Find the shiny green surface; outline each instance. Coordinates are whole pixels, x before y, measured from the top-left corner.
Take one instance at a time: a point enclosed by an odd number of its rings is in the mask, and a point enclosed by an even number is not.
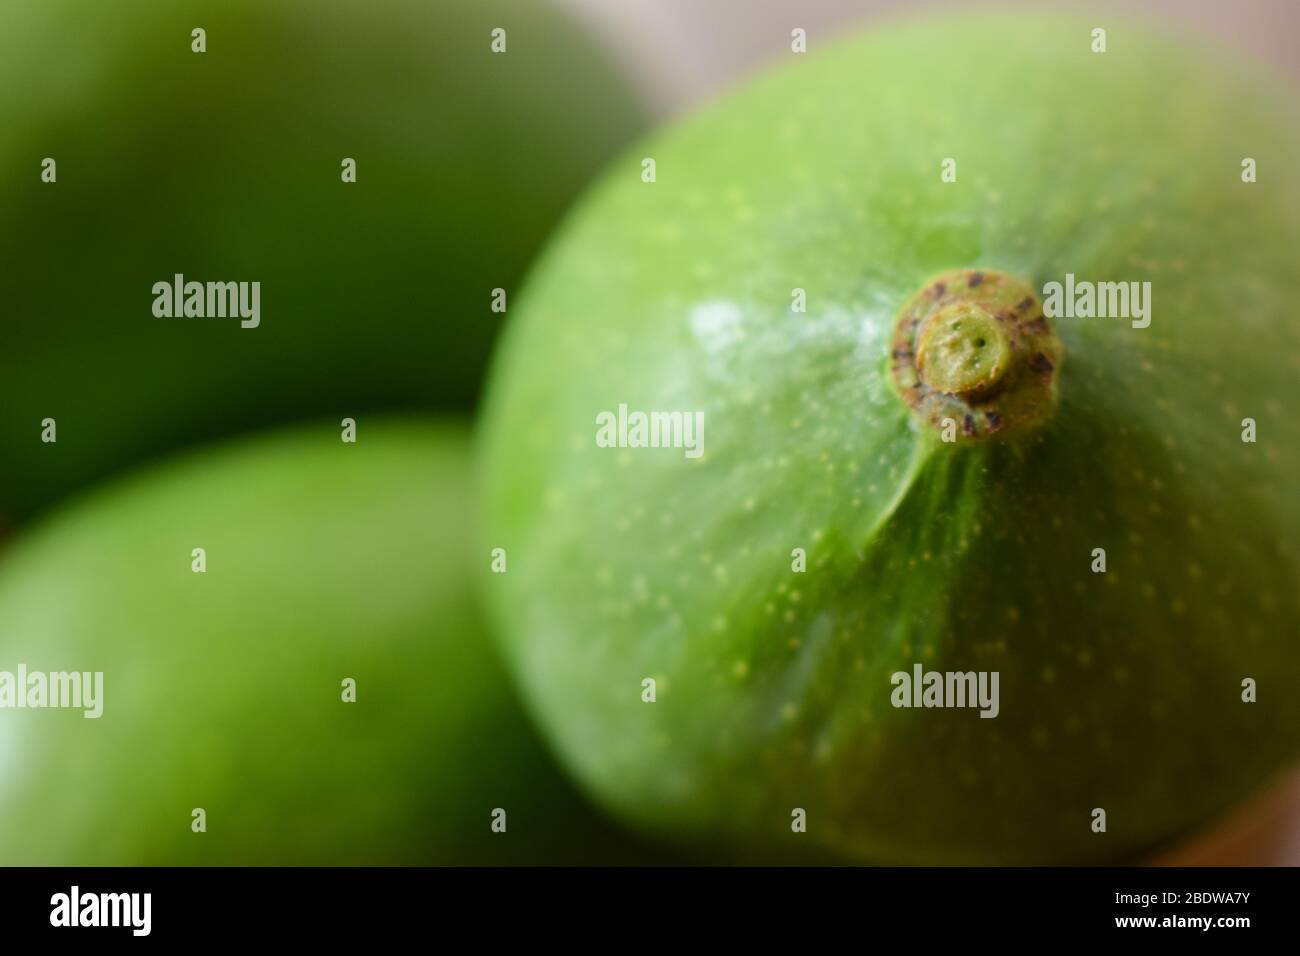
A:
[[[464,429],[413,421],[361,422],[356,445],[345,445],[329,424],[205,452],[117,484],[69,508],[12,545],[0,562],[0,670],[104,672],[103,716],[93,720],[73,710],[0,709],[0,865],[531,863],[618,859],[627,845],[585,806],[557,772],[518,704],[472,601],[471,491]],[[191,810],[207,812],[207,833],[191,833]],[[206,548],[207,572],[190,570],[194,547]],[[507,832],[491,833],[491,812],[506,809]],[[356,703],[343,703],[341,681],[356,680]]]
[[[575,25],[538,0],[250,0],[87,3],[82,0],[0,1],[0,533],[63,496],[133,463],[208,439],[299,418],[415,408],[467,409],[473,406],[500,316],[489,309],[494,287],[515,294],[523,269],[570,200],[604,161],[642,127],[639,111],[617,74]],[[261,326],[242,330],[236,319],[156,318],[151,287],[178,273],[191,280],[261,282]],[[490,53],[490,30],[507,28],[507,53]],[[41,421],[57,419],[58,445],[41,443]],[[207,30],[207,53],[191,52],[191,29]],[[41,183],[41,162],[56,159],[58,182]],[[356,184],[340,181],[345,156],[357,160]]]
[[[1299,143],[1293,93],[1228,58],[1115,22],[1106,55],[1090,53],[1090,22],[1017,16],[952,18],[881,30],[791,63],[635,150],[657,161],[657,183],[642,183],[635,159],[610,172],[572,217],[532,278],[493,374],[482,440],[489,515],[486,544],[509,550],[510,573],[484,577],[513,667],[557,747],[589,787],[625,816],[666,832],[731,835],[751,847],[811,842],[856,859],[916,862],[1083,862],[1126,859],[1179,835],[1252,789],[1300,749],[1297,465],[1300,436],[1293,404],[1299,355]],[[888,342],[895,312],[935,274],[963,267],[1003,270],[1040,290],[1048,280],[1151,281],[1152,325],[1139,330],[1123,319],[1057,319],[1065,352],[1056,413],[1043,429],[1018,441],[947,445],[915,427],[887,381]],[[692,461],[679,449],[597,448],[594,416],[621,403],[638,410],[703,410],[706,454]],[[997,670],[1002,713],[890,707],[890,674],[919,662],[928,670]],[[808,835],[789,833],[793,807],[807,809]],[[1242,157],[1259,161],[1259,183],[1240,182]],[[1240,702],[1244,677],[1259,682],[1259,703]],[[943,158],[958,160],[958,182],[940,182]],[[790,311],[793,288],[807,289],[807,314]],[[1258,443],[1240,441],[1245,416],[1258,421]],[[791,573],[793,548],[807,549],[807,573]],[[656,703],[640,700],[645,677],[659,681]],[[1107,550],[1107,573],[1091,572],[1095,547]],[[1106,834],[1090,830],[1096,807],[1108,813]]]

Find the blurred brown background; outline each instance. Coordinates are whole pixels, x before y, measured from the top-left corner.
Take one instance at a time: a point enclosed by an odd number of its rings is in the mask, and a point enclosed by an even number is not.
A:
[[[996,3],[979,0],[559,0],[589,22],[640,86],[648,106],[660,117],[670,116],[697,104],[787,49],[790,30],[798,25],[808,31],[809,52],[838,33],[865,27],[885,19],[950,11],[1049,7],[1097,17],[1101,27],[1106,16],[1143,16],[1209,35],[1294,78],[1300,78],[1300,2],[1296,0],[1086,0],[1002,0]]]

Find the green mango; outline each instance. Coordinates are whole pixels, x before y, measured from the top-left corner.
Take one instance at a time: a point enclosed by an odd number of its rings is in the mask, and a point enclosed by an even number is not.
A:
[[[641,128],[641,112],[620,76],[573,23],[540,0],[244,0],[93,4],[74,0],[0,4],[0,184],[0,296],[4,345],[0,352],[0,529],[127,465],[219,436],[290,420],[404,409],[472,408],[501,314],[493,311],[493,289],[505,289],[507,310],[524,268],[567,204],[608,156]],[[154,285],[179,276],[205,284],[209,282],[259,282],[258,326],[243,328],[240,318],[156,317]],[[506,29],[506,52],[492,53],[492,30]],[[192,52],[192,29],[205,29],[206,52]],[[56,443],[42,442],[44,420],[54,419]],[[356,182],[343,182],[346,158],[356,161]],[[54,159],[55,182],[42,181],[44,159]]]
[[[720,835],[775,854],[815,845],[849,860],[919,863],[1084,863],[1136,859],[1207,822],[1300,754],[1299,427],[1290,408],[1300,353],[1296,254],[1300,249],[1300,136],[1294,92],[1230,56],[1117,21],[1108,23],[1107,52],[1094,52],[1093,22],[1023,14],[943,18],[889,27],[801,57],[641,145],[578,205],[533,272],[490,378],[481,441],[489,544],[509,552],[510,572],[483,581],[509,660],[538,718],[575,774],[619,815],[660,832]],[[1145,315],[1111,318],[1042,314],[1070,275],[1081,282],[1149,282]],[[634,412],[685,412],[655,433]]]
[[[444,864],[611,862],[634,850],[565,782],[517,702],[471,596],[471,487],[466,430],[453,425],[394,419],[363,423],[352,446],[327,425],[235,443],[134,475],[66,509],[7,548],[0,567],[0,862],[7,865]],[[18,708],[6,688],[32,693],[32,673],[102,673],[98,694],[92,677],[78,708]],[[491,829],[496,809],[505,810],[504,833]],[[193,571],[195,548],[204,548],[205,571]],[[196,832],[195,809],[203,809],[205,832]]]

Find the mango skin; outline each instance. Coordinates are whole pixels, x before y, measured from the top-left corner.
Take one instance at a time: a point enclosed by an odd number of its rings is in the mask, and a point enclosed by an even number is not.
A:
[[[512,554],[510,573],[484,579],[500,638],[534,711],[572,770],[620,816],[659,833],[718,834],[775,852],[815,843],[847,860],[916,863],[1084,863],[1138,859],[1210,819],[1300,754],[1300,720],[1298,418],[1291,407],[1300,352],[1295,255],[1300,243],[1300,144],[1293,93],[1228,57],[1119,21],[1109,23],[1109,53],[1091,53],[1089,21],[1020,15],[935,19],[869,33],[779,69],[634,150],[657,160],[657,183],[641,183],[636,166],[611,170],[566,222],[533,274],[492,372],[481,436],[488,542]],[[1038,288],[1071,272],[1090,281],[1151,280],[1154,321],[1141,331],[1113,318],[1055,322],[1066,349],[1054,417],[1026,441],[944,444],[914,423],[888,383],[888,344],[895,312],[932,277],[955,268],[999,269]],[[934,671],[999,671],[1001,715],[981,720],[974,710],[893,708],[891,675],[919,663]],[[703,410],[706,451],[597,448],[596,415],[622,403],[635,410]],[[1273,173],[1242,183],[1242,157]],[[791,313],[792,289],[807,289],[808,313]],[[943,158],[958,160],[957,183],[940,181]],[[807,811],[807,834],[791,834],[793,809]],[[1242,703],[1242,679],[1258,682],[1258,703]],[[1257,420],[1258,443],[1241,442],[1245,416]],[[1107,549],[1108,571],[1092,573],[1093,548]],[[657,702],[641,701],[642,679],[657,679]],[[807,572],[792,573],[792,549],[807,550]],[[1106,833],[1093,832],[1094,808],[1107,811]]]
[[[494,287],[514,294],[527,264],[566,206],[604,161],[642,128],[642,112],[613,66],[554,5],[533,0],[251,0],[102,3],[52,0],[38,4],[0,3],[0,177],[5,202],[0,224],[0,383],[0,533],[74,491],[142,460],[247,429],[309,418],[409,409],[472,409],[502,315],[490,311]],[[195,281],[260,281],[261,326],[242,330],[235,319],[156,318],[151,287],[180,273]],[[507,28],[507,53],[492,55],[490,31]],[[58,444],[41,443],[41,421],[57,420]],[[191,52],[191,29],[207,30],[207,53]],[[357,160],[356,184],[340,181],[345,156]],[[40,182],[45,157],[57,160],[57,183]]]
[[[522,712],[471,597],[470,484],[466,430],[459,426],[396,419],[362,424],[356,445],[344,445],[329,426],[273,435],[207,451],[131,477],[70,507],[8,548],[0,563],[0,669],[103,671],[104,715],[87,720],[80,711],[0,709],[0,862],[6,865],[455,864],[617,862],[632,846],[584,804],[555,766]],[[191,810],[207,812],[207,833],[191,833]],[[506,809],[507,832],[491,833],[491,812]],[[206,547],[207,572],[193,573],[190,554]],[[356,703],[341,701],[343,678],[356,680]]]

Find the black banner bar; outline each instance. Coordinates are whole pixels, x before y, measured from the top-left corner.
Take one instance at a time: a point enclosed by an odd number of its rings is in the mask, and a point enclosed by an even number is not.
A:
[[[666,868],[328,869],[12,869],[0,871],[0,916],[7,941],[26,939],[50,942],[75,934],[81,945],[112,940],[130,942],[355,941],[369,944],[431,931],[496,937],[504,932],[562,932],[566,939],[674,938],[716,935],[725,940],[762,939],[777,925],[825,930],[841,928],[864,941],[875,932],[911,928],[930,940],[962,937],[987,941],[1093,937],[1183,941],[1195,936],[1230,943],[1245,934],[1282,932],[1295,926],[1297,869],[1058,869]]]

